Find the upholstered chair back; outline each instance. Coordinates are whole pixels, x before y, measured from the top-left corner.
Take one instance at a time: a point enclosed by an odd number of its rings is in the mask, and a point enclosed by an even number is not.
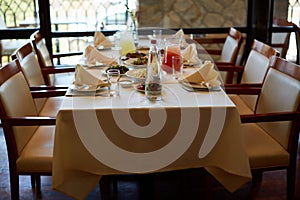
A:
[[[15,65],[14,67],[15,73],[13,76],[7,79],[7,81],[5,77],[0,77],[0,89],[1,107],[2,115],[13,117],[37,116],[37,110],[34,101],[30,92],[28,86],[27,82],[19,66]],[[38,126],[18,126],[13,128],[13,133],[15,138],[18,154],[20,154],[24,147],[30,139],[34,133]],[[5,119],[1,121],[5,124]]]
[[[277,60],[275,56],[271,58],[270,64],[271,68],[269,70],[264,82],[261,93],[258,99],[257,106],[255,111],[258,115],[260,113],[283,112],[290,112],[295,111],[299,109],[300,95],[300,80],[296,78],[291,75],[284,73],[277,69],[281,67],[288,68],[285,64],[286,61],[278,59]],[[287,150],[289,139],[289,135],[291,132],[292,122],[267,122],[258,124],[265,130]],[[300,69],[297,71],[300,72]]]
[[[235,64],[236,57],[235,54],[237,54],[239,49],[240,41],[235,39],[235,38],[228,36],[225,41],[224,45],[222,49],[220,61],[223,62],[227,62]]]
[[[16,51],[12,57],[18,59],[20,63],[22,70],[29,85],[30,86],[36,86],[45,85],[45,81],[40,67],[36,56],[31,44],[27,43],[18,49]],[[36,98],[35,101],[38,112],[39,113],[44,105],[46,101],[46,98]]]
[[[268,45],[265,44],[257,40],[254,40],[253,43],[252,48],[249,54],[246,62],[244,67],[244,71],[242,75],[241,82],[239,83],[263,83],[264,78],[268,70],[269,66],[269,61],[270,57],[274,55],[278,55],[278,51]],[[256,100],[257,102],[257,96],[253,95],[240,95],[241,99],[245,102],[250,109],[255,110]]]
[[[52,61],[47,47],[44,41],[43,40],[44,39],[42,39],[38,41],[37,40],[35,44],[36,46],[36,53],[39,54],[39,57],[42,58],[41,61],[44,67],[47,66],[53,66],[53,62]]]

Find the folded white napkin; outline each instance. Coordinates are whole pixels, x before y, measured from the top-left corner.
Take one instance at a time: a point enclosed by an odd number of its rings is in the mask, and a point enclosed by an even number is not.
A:
[[[192,43],[193,44],[189,44],[181,53],[184,60],[184,61],[188,61],[188,64],[199,64],[203,62],[198,58],[197,50],[196,45],[197,44]]]
[[[104,48],[108,47],[112,47],[113,45],[111,41],[105,37],[105,36],[102,32],[98,31],[97,30],[94,34],[94,45],[96,48],[99,47],[104,47]]]
[[[183,77],[183,81],[193,84],[203,84],[208,85],[211,87],[216,87],[220,85],[220,83],[218,80],[218,73],[214,68],[214,64],[209,61],[204,61],[206,62],[199,67],[201,68],[199,68],[193,72]]]
[[[186,37],[182,29],[181,29],[177,31],[175,35],[176,37],[180,37],[181,39],[181,46],[183,47],[187,47],[188,45],[188,44],[185,39]]]
[[[117,64],[117,61],[114,59],[106,56],[101,53],[98,49],[93,46],[89,45],[90,46],[86,47],[85,52],[86,64],[89,65],[97,65],[95,64],[99,63],[110,65],[113,64]]]
[[[84,69],[85,68],[78,64],[76,65],[75,74],[75,78],[74,85],[78,87],[78,88],[83,87],[87,89],[92,89],[92,88],[96,89],[99,87],[103,87],[108,86],[111,84],[103,81],[94,76]]]

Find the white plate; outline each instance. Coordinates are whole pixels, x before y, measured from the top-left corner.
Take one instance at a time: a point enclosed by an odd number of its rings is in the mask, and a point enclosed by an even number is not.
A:
[[[130,70],[125,73],[125,75],[136,83],[145,81],[146,71],[146,68],[142,68],[144,69],[136,69]],[[143,77],[140,76],[140,74],[144,74],[145,76]]]
[[[183,62],[184,66],[185,67],[196,66],[201,64],[201,62],[196,63],[194,62],[185,62],[187,61]]]
[[[70,86],[70,89],[78,92],[94,92],[99,90],[103,88],[102,86],[98,86],[97,88],[93,87],[87,87],[89,86],[84,87],[83,85],[83,87],[79,87],[73,84],[73,85]]]
[[[210,87],[208,84],[204,83],[199,84],[186,82],[187,81],[183,81],[179,82],[186,88],[188,89],[203,90],[210,90],[219,91],[220,89],[220,85],[219,85],[215,87]]]
[[[139,58],[130,58],[125,61],[124,62],[125,64],[131,66],[139,68],[144,68],[148,66],[146,65],[148,64],[138,65],[133,64],[134,62],[135,61]]]

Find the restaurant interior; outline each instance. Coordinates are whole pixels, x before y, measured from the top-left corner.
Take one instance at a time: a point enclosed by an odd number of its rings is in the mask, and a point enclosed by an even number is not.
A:
[[[125,0],[0,0],[0,193],[0,199],[62,199],[87,199],[146,200],[217,199],[292,200],[300,199],[300,33],[300,0]]]

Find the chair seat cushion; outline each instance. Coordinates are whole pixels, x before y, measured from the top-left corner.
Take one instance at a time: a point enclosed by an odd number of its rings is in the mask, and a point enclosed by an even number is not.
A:
[[[230,98],[236,106],[240,115],[251,114],[253,114],[253,110],[248,106],[247,105],[239,96],[240,95],[236,95],[232,94],[228,96],[230,97]]]
[[[62,102],[64,98],[65,97],[60,96],[58,97],[53,97],[47,98],[47,99],[44,104],[44,105],[41,110],[39,114],[39,116],[51,116],[55,117],[56,116],[58,111],[61,106]]]
[[[51,173],[52,169],[53,147],[54,142],[55,126],[40,126],[34,134],[21,153],[21,154],[17,161],[17,169],[19,173],[26,172],[28,172]]]
[[[285,166],[289,166],[289,153],[277,142],[262,129],[258,125],[254,124],[242,124],[242,132],[245,136],[245,140],[246,148],[249,158],[250,164],[251,169],[256,169],[274,167]]]

